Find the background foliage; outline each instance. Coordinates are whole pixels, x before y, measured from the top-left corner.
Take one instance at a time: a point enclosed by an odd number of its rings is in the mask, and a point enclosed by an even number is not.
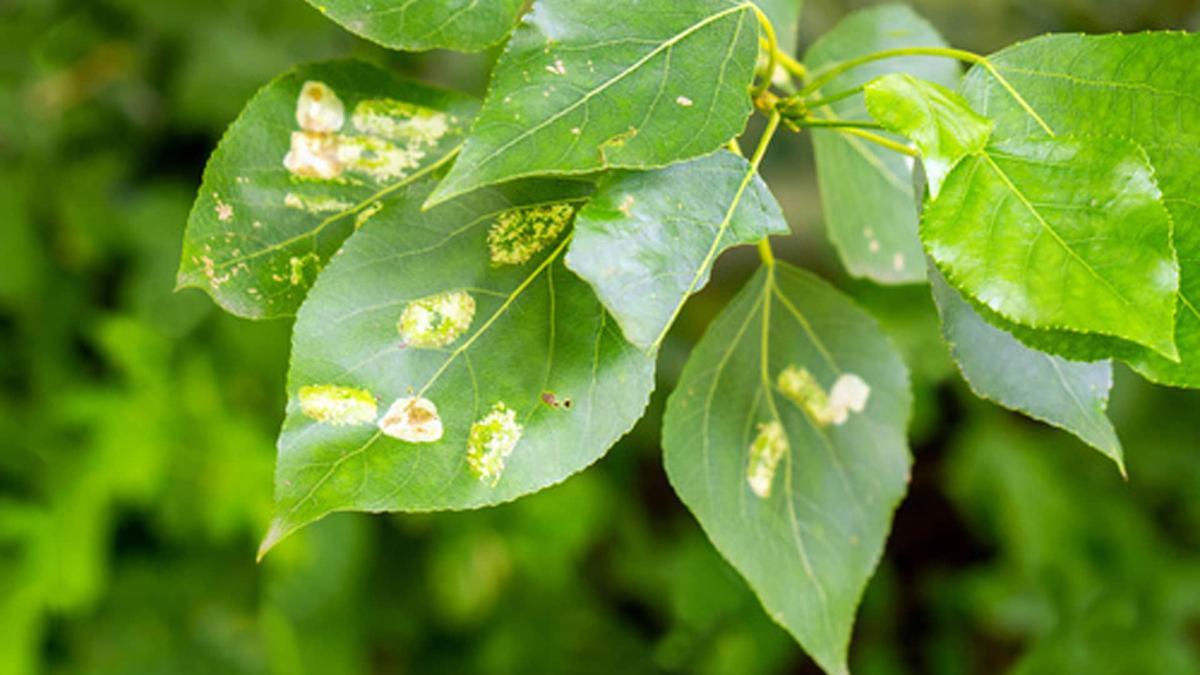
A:
[[[270,516],[273,440],[282,416],[288,325],[239,321],[222,313],[198,292],[170,293],[181,232],[204,161],[219,135],[259,85],[298,62],[348,55],[383,63],[427,81],[480,91],[494,53],[405,55],[383,51],[346,33],[301,1],[4,0],[0,10],[0,365],[0,673],[680,672],[695,673],[815,672],[794,643],[764,615],[743,582],[716,554],[665,483],[656,423],[688,353],[710,319],[751,274],[753,250],[727,256],[663,345],[659,388],[646,419],[594,469],[546,492],[494,509],[460,514],[332,517],[286,541],[259,567],[252,554]],[[848,289],[898,336],[915,379],[914,478],[856,627],[851,669],[861,673],[1200,673],[1200,427],[1193,416],[1200,394],[1151,387],[1121,368],[1111,413],[1124,441],[1131,481],[1123,483],[1106,460],[1064,433],[1045,429],[975,399],[952,371],[925,288],[883,289],[846,280],[827,243],[810,166],[808,141],[788,140],[764,167],[797,236],[778,252]],[[913,4],[958,45],[984,52],[1044,31],[1200,27],[1200,13],[1189,0],[996,0],[968,3],[930,0]],[[800,37],[807,44],[860,2],[808,0]]]

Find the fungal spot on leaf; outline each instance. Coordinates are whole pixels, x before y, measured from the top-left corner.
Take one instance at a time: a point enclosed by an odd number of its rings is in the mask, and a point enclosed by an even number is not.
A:
[[[546,70],[552,74],[561,75],[566,75],[566,70],[563,61],[560,59],[556,59],[552,65],[547,65]]]
[[[491,261],[497,265],[518,265],[526,262],[539,252],[555,241],[570,222],[575,213],[575,206],[567,203],[510,209],[496,217],[487,237]]]
[[[789,446],[785,432],[779,421],[758,425],[758,434],[750,446],[747,473],[747,481],[754,493],[761,498],[769,497],[780,459],[787,453]]]
[[[337,157],[339,162],[348,169],[367,174],[377,181],[381,182],[403,178],[413,169],[419,166],[420,162],[427,154],[416,144],[401,146],[379,137],[365,135],[357,136],[339,135],[337,139],[338,144]]]
[[[297,177],[324,180],[331,180],[340,176],[344,168],[338,156],[337,135],[329,133],[300,131],[291,133],[291,148],[284,159],[284,167]]]
[[[467,454],[468,464],[472,472],[483,482],[493,486],[497,484],[504,470],[506,462],[522,435],[523,427],[516,420],[516,413],[501,402],[496,402],[488,414],[471,426],[467,443]]]
[[[214,192],[212,196],[215,202],[214,210],[218,218],[222,222],[227,222],[233,218],[234,210],[232,206],[221,199],[218,193]]]
[[[355,107],[351,120],[353,125],[360,133],[385,139],[403,141],[409,145],[427,146],[436,144],[450,129],[445,113],[421,106],[392,99],[372,99],[359,102]]]
[[[893,268],[898,272],[903,270],[905,266],[905,256],[901,253],[896,253],[893,257]]]
[[[289,280],[291,284],[295,286],[306,285],[310,283],[309,276],[309,271],[311,268],[313,280],[320,270],[321,264],[320,257],[315,253],[309,253],[303,256],[292,256],[289,260]]]
[[[345,110],[342,102],[335,92],[325,83],[317,81],[306,81],[303,86],[297,101],[296,120],[301,129],[308,132],[324,133],[340,131],[344,123]]]
[[[623,199],[618,208],[626,217],[632,217],[632,208],[636,202],[635,197],[631,194],[626,194]]]
[[[443,434],[443,426],[435,404],[426,398],[415,396],[398,398],[378,422],[378,428],[386,435],[408,443],[427,443],[439,441]]]
[[[474,316],[476,306],[474,298],[466,291],[450,291],[415,300],[408,303],[397,324],[398,331],[407,346],[419,348],[437,348],[447,346],[459,338],[470,326]]]
[[[693,102],[690,98],[681,95],[677,97],[675,101],[679,106],[684,107],[689,107],[693,106]]]
[[[385,207],[382,201],[376,201],[356,215],[355,222],[355,228],[356,230],[360,228],[371,218],[378,213]]]
[[[777,386],[786,397],[807,413],[817,426],[842,425],[847,421],[851,412],[862,412],[865,408],[870,392],[870,387],[858,376],[852,373],[842,374],[835,382],[830,392],[826,392],[808,370],[790,365],[778,374]]]
[[[288,208],[303,210],[313,214],[328,212],[339,212],[352,208],[353,204],[325,195],[303,195],[292,192],[288,192],[285,196],[284,203]]]
[[[301,412],[306,416],[321,423],[337,426],[368,424],[375,420],[377,413],[376,401],[369,392],[357,388],[334,385],[306,385],[299,388],[298,395]]]

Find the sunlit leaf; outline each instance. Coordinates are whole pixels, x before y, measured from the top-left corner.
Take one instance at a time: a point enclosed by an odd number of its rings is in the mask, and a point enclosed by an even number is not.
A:
[[[954,165],[965,156],[983,150],[995,124],[972,111],[961,96],[940,85],[905,74],[889,74],[873,80],[865,86],[865,105],[871,116],[890,130],[911,139],[920,154],[931,195],[936,197],[946,176]]]
[[[430,201],[440,201],[485,185],[538,174],[582,174],[606,168],[651,168],[709,153],[742,131],[751,108],[747,89],[752,80],[758,47],[758,22],[749,0],[695,0],[654,11],[640,3],[599,0],[541,0],[521,23],[493,72],[488,96],[461,155]]]
[[[464,131],[478,105],[471,98],[410,83],[374,66],[354,61],[338,61],[300,67],[267,84],[250,102],[225,135],[210,160],[187,227],[177,285],[201,288],[229,312],[252,319],[293,315],[322,268],[349,234],[362,222],[378,214],[382,198],[449,159],[462,142]]]
[[[917,213],[912,184],[913,160],[838,130],[812,129],[816,166],[827,232],[849,273],[883,283],[912,283],[925,281],[924,255],[918,238]],[[812,73],[841,61],[886,49],[923,46],[942,47],[946,44],[935,29],[906,6],[893,4],[874,7],[851,14],[813,45],[804,60]],[[954,89],[958,85],[960,72],[956,62],[944,58],[904,57],[869,63],[837,77],[819,90],[818,97],[827,97],[858,87],[880,76],[895,72],[904,72]],[[862,96],[853,96],[813,110],[818,119],[869,120]]]
[[[1172,357],[1174,353],[1174,329],[1178,272],[1171,240],[1171,222],[1144,151],[1135,143],[1114,138],[1099,141],[1084,137],[1059,136],[997,142],[959,162],[948,176],[938,197],[926,204],[920,233],[931,256],[952,284],[1010,320],[1032,327],[1099,333],[1136,341]]]
[[[772,617],[791,632],[827,673],[846,673],[846,651],[858,602],[882,552],[894,509],[905,491],[910,463],[905,434],[911,406],[908,373],[898,353],[873,320],[841,294],[805,272],[782,264],[762,270],[715,320],[693,352],[667,405],[663,434],[666,468],[672,485],[720,551],[748,581]]]
[[[519,0],[306,0],[348,30],[387,47],[400,50],[415,51],[443,48],[465,51],[477,51],[500,41],[508,34],[525,2]]]
[[[713,262],[721,252],[735,245],[757,242],[770,234],[788,233],[787,224],[769,189],[746,160],[723,150],[712,155],[659,170],[617,174],[603,181],[576,221],[576,233],[566,257],[567,266],[590,283],[632,343],[644,349],[658,345],[688,296],[706,286]]]
[[[1195,196],[1200,189],[1200,103],[1195,96],[1200,87],[1200,71],[1193,66],[1200,58],[1200,35],[1181,33],[1146,33],[1108,36],[1052,35],[1023,42],[989,57],[994,68],[1055,133],[1134,139],[1145,149],[1175,226],[1173,241],[1181,268],[1175,339],[1180,359],[1176,362],[1145,348],[1120,355],[1140,373],[1155,382],[1200,388],[1200,203]],[[1015,137],[1046,132],[999,80],[979,66],[964,80],[963,93],[975,109],[997,121],[996,137]],[[1052,339],[1069,352],[1075,352],[1064,335]]]
[[[654,360],[627,342],[587,285],[561,266],[571,217],[591,189],[588,183],[541,181],[487,189],[424,212],[420,209],[434,181],[421,181],[354,235],[319,280],[297,317],[289,383],[288,413],[279,443],[275,518],[262,552],[294,530],[336,510],[409,511],[470,508],[503,502],[557,483],[595,461],[640,418],[653,385]]]

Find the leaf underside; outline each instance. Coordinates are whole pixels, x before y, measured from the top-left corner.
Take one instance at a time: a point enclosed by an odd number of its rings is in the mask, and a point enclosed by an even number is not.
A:
[[[355,61],[337,61],[302,66],[272,81],[256,94],[224,136],[205,169],[204,179],[187,225],[177,285],[205,290],[226,310],[238,316],[260,319],[293,316],[318,274],[360,220],[375,216],[379,200],[446,159],[459,144],[478,105],[470,98],[414,84],[374,66]],[[337,99],[326,96],[323,103],[335,130],[305,133],[297,117],[298,101],[307,83],[323,83]],[[321,177],[298,175],[284,165],[297,140],[330,154],[311,159],[311,165],[328,172]],[[331,156],[338,152],[360,152],[358,160],[341,162]],[[363,154],[360,149],[368,144],[376,150]],[[359,129],[356,120],[370,132]]]
[[[918,237],[918,226],[912,160],[864,140],[834,130],[812,129],[816,168],[827,231],[847,270],[853,275],[888,284],[925,282],[924,256]],[[832,64],[879,50],[918,46],[946,47],[944,40],[932,26],[904,5],[884,5],[851,14],[810,48],[804,61],[812,73]],[[818,96],[827,96],[854,88],[888,73],[905,72],[950,88],[958,88],[960,67],[952,60],[927,57],[902,57],[866,64],[836,78],[821,89]],[[861,96],[841,100],[813,111],[818,118],[850,120],[870,119]]]
[[[643,4],[602,0],[541,0],[522,21],[494,69],[488,94],[459,160],[431,198],[433,204],[482,186],[537,174],[583,174],[607,168],[652,168],[708,154],[742,131],[752,107],[747,92],[752,80],[758,48],[758,23],[749,1],[698,0],[651,13]]]
[[[489,235],[504,214],[519,206],[578,205],[592,187],[580,181],[534,181],[487,189],[428,211],[420,210],[433,185],[432,179],[413,184],[395,206],[360,229],[322,275],[297,317],[288,390],[288,412],[280,439],[276,481],[276,515],[262,552],[292,531],[335,510],[410,511],[472,508],[504,502],[554,484],[594,462],[641,417],[653,386],[654,360],[627,343],[588,286],[561,266],[567,235],[562,233],[522,263],[493,263]],[[470,295],[474,308],[461,331],[444,344],[422,346],[397,331],[412,302],[449,292]],[[513,413],[522,430],[500,473],[485,481],[468,467],[468,438],[472,427],[499,404]],[[305,415],[297,397],[301,386],[335,385],[365,392],[378,402],[378,413],[359,424],[329,425]],[[420,396],[435,405],[445,435],[433,442],[407,442],[382,434],[374,423],[398,398]]]
[[[592,199],[577,217],[575,235],[565,260],[568,267],[590,283],[632,343],[645,350],[658,345],[684,301],[706,285],[713,262],[721,252],[735,245],[755,243],[770,234],[784,234],[789,231],[781,210],[768,188],[746,160],[724,150],[715,154],[655,171],[618,173],[602,181]]]
[[[764,267],[717,317],[691,355],[665,412],[663,436],[666,470],[673,486],[718,549],[748,581],[772,617],[786,628],[828,673],[846,673],[846,652],[857,604],[882,552],[894,509],[905,491],[911,462],[905,438],[911,400],[907,368],[875,322],[837,291],[807,273],[781,263],[773,270]],[[819,424],[776,387],[776,377],[788,367],[805,369],[827,391],[840,376],[857,375],[870,389],[864,408],[840,424]],[[760,497],[748,481],[749,448],[764,424],[780,423],[790,448],[778,462],[767,497]]]
[[[1075,362],[1028,348],[1011,335],[989,324],[941,276],[935,268],[930,268],[930,280],[934,299],[942,321],[942,333],[965,380],[977,395],[1072,433],[1114,461],[1124,474],[1123,451],[1115,431],[1105,412],[1112,383],[1112,367],[1109,361],[1087,363]]]

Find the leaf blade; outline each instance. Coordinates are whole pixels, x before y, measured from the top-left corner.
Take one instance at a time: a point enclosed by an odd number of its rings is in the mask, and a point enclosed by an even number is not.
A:
[[[749,582],[772,617],[791,632],[827,673],[846,673],[846,651],[856,605],[882,551],[893,509],[905,491],[910,461],[904,436],[911,406],[907,369],[876,323],[836,291],[810,275],[779,262],[774,273],[762,269],[715,320],[691,356],[678,385],[668,401],[663,436],[666,466],[670,482],[719,550]],[[788,365],[806,368],[822,387],[853,371],[870,386],[866,405],[843,422],[821,426],[779,392],[774,380]],[[747,473],[755,424],[781,421],[790,449],[778,459],[781,476],[772,476],[773,491],[761,499]],[[713,405],[720,390],[720,405]]]
[[[733,246],[757,242],[769,235],[789,232],[780,207],[748,161],[729,152],[721,152],[655,171],[619,174],[604,180],[576,220],[576,233],[566,257],[566,265],[589,283],[621,326],[627,339],[644,350],[657,347],[686,298],[705,286],[716,256]]]
[[[588,287],[564,269],[560,260],[567,241],[561,230],[521,264],[492,263],[488,236],[505,214],[582,201],[591,186],[577,181],[535,182],[487,190],[432,210],[420,210],[434,181],[414,185],[388,217],[371,221],[352,238],[321,279],[298,316],[289,381],[289,411],[280,437],[277,473],[277,514],[261,552],[290,532],[335,510],[396,511],[473,508],[507,501],[558,482],[598,459],[641,415],[653,385],[653,360],[626,343]],[[328,425],[304,413],[302,386],[345,386],[371,394],[384,409],[407,397],[423,399],[433,406],[437,428],[400,417],[399,435],[386,434],[387,414],[376,424]],[[501,403],[500,420],[511,410],[517,443],[492,458],[475,454],[474,435]],[[437,307],[449,292],[452,305],[470,295],[469,310],[449,324],[451,329],[415,339],[434,322],[413,306]],[[435,310],[453,317],[453,308]]]
[[[646,16],[639,5],[591,0],[544,0],[523,20],[496,67],[487,98],[459,160],[429,200],[432,205],[479,187],[527,176],[584,174],[607,168],[653,168],[707,154],[741,132],[751,108],[746,89],[751,83],[758,46],[756,17],[749,1],[703,0],[671,12]],[[691,65],[673,69],[672,59]]]
[[[249,103],[224,136],[208,164],[185,234],[177,287],[196,287],[206,292],[227,311],[246,318],[275,318],[293,315],[319,271],[360,221],[373,216],[381,199],[450,160],[460,144],[466,123],[478,105],[467,97],[414,84],[359,61],[334,61],[298,67],[267,84]],[[304,118],[308,125],[325,131],[302,130],[298,112],[308,86],[325,96],[324,102],[307,105]],[[312,149],[308,143],[325,148],[319,153],[294,155],[298,136],[301,149]],[[359,150],[358,159],[332,157],[344,147]],[[382,121],[393,139],[366,132]],[[416,131],[418,124],[426,124],[427,136],[403,136]],[[299,175],[295,172],[321,171],[323,177]],[[290,159],[298,161],[291,171],[284,163]],[[361,146],[369,143],[374,150],[363,152]]]
[[[363,3],[358,0],[306,0],[312,5],[347,30],[389,48],[406,51],[423,51],[440,48],[462,51],[477,51],[500,42],[509,32],[524,5],[524,0],[408,0],[380,0],[374,3]]]

